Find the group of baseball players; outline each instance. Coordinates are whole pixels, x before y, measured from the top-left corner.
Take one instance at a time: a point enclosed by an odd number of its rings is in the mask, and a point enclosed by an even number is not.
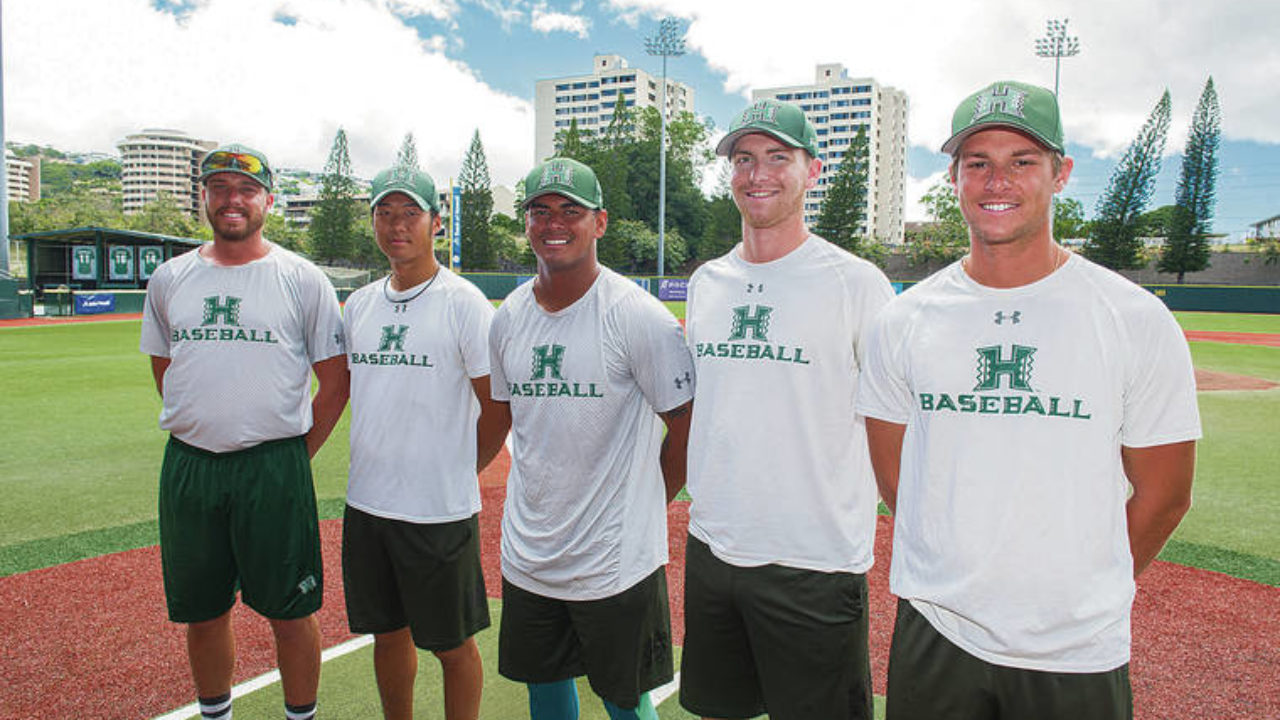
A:
[[[762,99],[740,112],[715,150],[731,164],[731,189],[742,218],[742,243],[692,274],[684,328],[655,297],[596,261],[609,218],[593,169],[566,157],[543,161],[524,178],[522,212],[538,272],[494,309],[478,289],[438,263],[432,248],[441,221],[435,182],[418,168],[394,166],[373,179],[370,220],[391,274],[356,291],[341,310],[331,284],[314,265],[262,237],[274,181],[263,153],[235,144],[213,150],[201,164],[204,203],[215,240],[160,266],[149,284],[141,341],[163,402],[159,425],[169,432],[158,492],[161,550],[169,618],[183,624],[202,718],[230,719],[235,643],[229,616],[237,595],[272,626],[288,719],[315,718],[320,665],[321,552],[310,461],[351,402],[350,471],[342,541],[343,582],[350,630],[374,635],[374,670],[384,718],[411,718],[419,648],[440,660],[447,719],[479,718],[483,670],[474,635],[491,624],[480,560],[478,474],[508,441],[512,460],[502,521],[499,674],[526,685],[531,720],[575,720],[580,706],[575,679],[584,675],[613,720],[658,718],[650,693],[675,677],[668,594],[667,506],[684,486],[692,499],[685,556],[680,705],[703,718],[860,719],[873,717],[868,640],[868,588],[879,499],[895,514],[890,589],[899,598],[888,669],[888,718],[1131,718],[1130,615],[1136,576],[1150,564],[1189,506],[1199,423],[1189,349],[1169,311],[1149,292],[1063,248],[1052,238],[1052,202],[1072,173],[1054,93],[1018,82],[997,82],[963,100],[952,119],[950,180],[970,234],[969,254],[897,297],[881,270],[808,231],[803,202],[823,169],[818,134],[798,106]]]

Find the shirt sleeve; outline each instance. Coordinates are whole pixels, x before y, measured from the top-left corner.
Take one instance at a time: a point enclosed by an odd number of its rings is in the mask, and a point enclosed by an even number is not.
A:
[[[1128,354],[1128,372],[1125,389],[1121,441],[1127,447],[1148,447],[1201,438],[1201,427],[1196,396],[1194,372],[1188,345],[1181,329],[1172,315],[1159,301],[1143,296],[1148,309],[1130,322],[1131,343]]]
[[[458,288],[455,320],[458,334],[459,346],[463,366],[469,378],[476,379],[490,374],[491,359],[489,351],[489,335],[495,310],[484,294],[464,279],[459,280],[467,285]]]
[[[876,319],[884,308],[894,297],[893,288],[884,273],[877,268],[869,267],[858,285],[860,292],[857,297],[858,331],[855,343],[855,358],[860,368],[865,364],[870,331]]]
[[[505,329],[510,314],[504,301],[492,318],[489,330],[488,339],[490,386],[490,395],[493,400],[503,402],[509,402],[511,397],[502,362],[502,354],[506,333]]]
[[[901,424],[906,424],[910,416],[913,396],[907,377],[907,365],[902,351],[906,324],[894,311],[899,301],[895,300],[884,309],[871,324],[866,339],[866,348],[856,401],[856,412],[861,415]]]
[[[172,275],[168,272],[163,264],[152,276],[149,281],[144,303],[140,342],[140,351],[151,356],[162,357],[170,357],[170,329],[166,309],[166,292],[169,286],[168,278]]]
[[[328,278],[315,266],[304,267],[301,276],[304,321],[306,329],[308,356],[311,364],[346,353],[345,334],[340,306],[337,300],[336,292]]]
[[[656,299],[644,293],[634,293],[614,308],[611,314],[613,323],[621,335],[624,352],[632,376],[655,412],[662,413],[683,405],[692,399],[694,382],[693,367],[690,351],[685,342],[684,331],[672,314]]]

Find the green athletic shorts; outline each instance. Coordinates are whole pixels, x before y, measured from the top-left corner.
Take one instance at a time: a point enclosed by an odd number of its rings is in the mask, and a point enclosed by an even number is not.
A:
[[[428,651],[446,651],[460,646],[470,636],[491,625],[480,556],[478,516],[446,523],[416,523],[374,516],[347,505],[344,516],[342,556],[345,598],[350,631],[359,634],[392,632],[409,626],[415,646]]]
[[[716,558],[707,545],[690,535],[687,540],[685,578],[685,635],[681,669],[680,704],[688,711],[705,717],[746,718],[768,713],[771,720],[870,720],[873,711],[868,644],[867,584],[864,574],[819,572],[776,565],[738,567]]]
[[[1133,712],[1128,665],[1100,673],[1063,673],[1039,671],[992,664],[971,655],[945,638],[906,599],[899,600],[888,669],[887,720],[933,720],[940,717],[957,720],[1020,720],[1027,717],[1039,720],[1131,720]]]
[[[173,622],[194,623],[214,619],[233,607],[238,587],[246,604],[270,619],[297,619],[314,613],[322,606],[323,578],[316,503],[308,454],[302,437],[269,441],[241,451],[216,453],[197,448],[171,437],[167,445],[161,470],[159,497],[159,524],[163,574],[169,617]]]
[[[531,593],[503,580],[503,602],[499,646],[499,673],[512,681],[528,683],[550,683],[586,674],[594,693],[622,708],[637,708],[642,694],[673,680],[674,671],[665,567],[660,567],[649,576],[615,596],[589,601],[562,601]]]

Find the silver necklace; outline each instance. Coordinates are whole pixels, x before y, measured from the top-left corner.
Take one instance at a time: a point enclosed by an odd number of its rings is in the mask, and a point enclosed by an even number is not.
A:
[[[386,300],[391,303],[396,313],[404,313],[407,305],[420,296],[430,288],[439,275],[439,268],[430,279],[423,286],[423,287],[411,296],[407,298],[397,300],[391,297],[389,289],[389,282],[392,276],[388,275],[384,280],[383,290]]]

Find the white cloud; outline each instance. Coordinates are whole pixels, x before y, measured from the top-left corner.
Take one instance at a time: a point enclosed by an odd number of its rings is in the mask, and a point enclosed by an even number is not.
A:
[[[442,55],[440,37],[424,40],[392,11],[392,6],[432,13],[451,5],[425,0],[362,3],[327,0],[206,0],[185,8],[181,19],[152,7],[149,0],[11,0],[4,4],[7,139],[51,144],[69,150],[105,150],[128,134],[149,127],[178,128],[198,137],[222,142],[241,141],[264,150],[278,167],[322,168],[338,126],[346,129],[355,173],[368,178],[393,161],[404,133],[413,131],[422,163],[441,185],[456,174],[475,128],[481,132],[493,178],[517,177],[532,163],[532,106],[525,100],[493,90],[465,66]]]
[[[557,12],[549,12],[543,8],[536,8],[532,11],[531,26],[534,30],[547,34],[559,31],[571,33],[582,39],[587,38],[591,21],[583,16]]]
[[[1169,134],[1171,152],[1180,149],[1189,119],[1206,78],[1213,74],[1222,103],[1224,137],[1280,144],[1280,93],[1271,91],[1280,72],[1280,44],[1272,40],[1280,28],[1280,6],[1272,0],[1233,0],[1227,3],[1206,3],[1195,0],[1076,0],[1066,9],[1051,0],[986,0],[981,3],[927,0],[910,3],[834,3],[827,0],[792,0],[783,8],[739,0],[608,0],[620,17],[676,15],[692,20],[687,37],[689,48],[725,74],[724,90],[748,96],[751,88],[810,82],[816,63],[842,62],[852,77],[871,77],[907,92],[911,100],[910,135],[912,143],[936,149],[946,137],[953,108],[965,95],[996,79],[1015,79],[1053,86],[1053,62],[1034,56],[1033,39],[1044,34],[1046,19],[1069,17],[1069,33],[1079,37],[1081,54],[1062,61],[1061,91],[1067,140],[1091,146],[1100,154],[1117,155],[1131,141],[1166,86],[1172,91],[1175,118]]]

